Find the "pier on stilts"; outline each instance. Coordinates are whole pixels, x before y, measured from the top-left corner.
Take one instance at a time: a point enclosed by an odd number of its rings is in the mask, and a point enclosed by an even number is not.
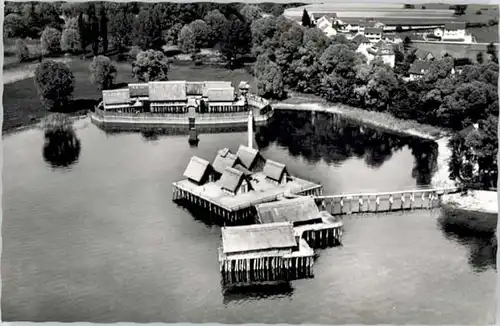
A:
[[[459,188],[454,187],[450,188],[420,189],[388,192],[366,193],[319,196],[313,196],[317,204],[332,215],[338,215],[364,213],[377,213],[388,212],[407,211],[425,209],[433,209],[441,206],[443,195],[458,192]]]
[[[292,223],[275,223],[228,227],[222,228],[222,245],[219,249],[219,263],[224,285],[237,285],[262,284],[289,281],[300,278],[313,277],[314,252],[304,239],[295,236]]]

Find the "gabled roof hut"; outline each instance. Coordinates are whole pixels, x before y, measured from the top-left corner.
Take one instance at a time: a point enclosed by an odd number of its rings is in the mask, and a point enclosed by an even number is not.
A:
[[[213,167],[214,171],[220,174],[223,174],[226,167],[234,167],[238,160],[238,158],[236,154],[232,153],[229,149],[225,148],[220,150],[219,150],[213,163]]]
[[[291,223],[286,222],[280,223],[261,224],[241,226],[227,227],[222,227],[222,246],[224,254],[233,254],[270,251],[282,249],[289,249],[291,250],[297,246],[297,242],[294,236],[294,231]]]
[[[243,182],[247,181],[246,177],[244,173],[238,170],[231,167],[226,167],[219,181],[218,180],[219,185],[222,189],[230,192],[234,194],[238,192],[239,188]]]
[[[136,83],[134,84],[129,84],[128,86],[131,99],[137,97],[142,98],[148,98],[149,96],[149,87],[148,83]]]
[[[183,175],[191,181],[197,184],[202,184],[206,182],[209,177],[211,167],[209,162],[203,159],[196,156],[193,156],[190,161]]]
[[[187,100],[186,87],[186,81],[156,81],[149,83],[149,97],[150,101],[155,102],[167,102],[165,101],[174,102],[181,102]]]
[[[263,170],[263,172],[266,176],[266,178],[270,179],[277,182],[281,183],[282,180],[286,175],[288,173],[285,165],[268,159],[265,164]]]
[[[240,145],[236,155],[241,163],[242,166],[249,170],[252,170],[259,156],[259,151],[253,148],[248,147],[243,145]]]
[[[292,223],[301,222],[321,222],[321,215],[320,211],[312,197],[298,197],[298,198],[282,200],[274,202],[262,204],[256,206],[257,214],[260,223],[294,222]]]
[[[234,88],[232,87],[226,87],[224,88],[211,88],[207,90],[207,95],[209,102],[233,102],[235,98]]]
[[[105,106],[125,104],[128,104],[130,101],[129,89],[118,89],[114,90],[105,90],[102,92],[103,98],[103,102]]]

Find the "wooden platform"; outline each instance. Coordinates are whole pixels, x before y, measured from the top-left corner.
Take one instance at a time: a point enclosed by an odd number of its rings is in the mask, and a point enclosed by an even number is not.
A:
[[[291,181],[282,185],[277,185],[267,180],[265,176],[262,172],[252,173],[252,178],[258,182],[253,182],[254,190],[249,192],[233,196],[224,192],[217,182],[210,182],[200,186],[197,185],[188,180],[184,180],[173,183],[173,200],[187,200],[191,203],[204,207],[209,211],[221,216],[229,222],[232,222],[251,217],[254,213],[254,205],[274,201],[287,194],[306,195],[321,195],[322,191],[322,186],[293,176]]]

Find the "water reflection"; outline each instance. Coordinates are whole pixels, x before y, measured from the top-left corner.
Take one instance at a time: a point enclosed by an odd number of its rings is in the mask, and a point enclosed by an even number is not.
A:
[[[68,117],[60,115],[53,115],[46,118],[43,124],[45,140],[43,148],[43,157],[46,162],[53,167],[58,168],[65,168],[70,166],[77,162],[79,158],[81,147],[80,141],[77,137],[72,126],[72,122]]]
[[[419,185],[429,184],[436,167],[437,155],[437,143],[391,134],[352,122],[338,115],[327,113],[317,113],[289,111],[275,111],[275,118],[268,128],[260,128],[256,135],[256,141],[259,146],[266,147],[273,142],[288,149],[289,153],[293,156],[300,156],[313,163],[323,160],[329,164],[340,164],[351,157],[364,158],[365,163],[372,168],[378,168],[390,159],[394,153],[406,146],[410,148],[415,158],[415,163],[413,171],[413,176]]]
[[[223,301],[224,305],[231,303],[240,303],[252,300],[270,299],[288,297],[292,297],[294,289],[289,282],[278,282],[280,283],[268,284],[252,285],[241,287],[236,286],[232,287],[224,287],[222,292],[223,296]]]
[[[468,249],[468,262],[475,272],[483,272],[491,268],[496,269],[496,263],[497,243],[495,233],[479,233],[450,222],[450,220],[444,213],[437,221],[439,227],[447,239],[454,241],[464,246]]]

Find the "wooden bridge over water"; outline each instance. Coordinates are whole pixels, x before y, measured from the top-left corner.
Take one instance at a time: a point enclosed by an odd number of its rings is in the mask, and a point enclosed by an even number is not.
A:
[[[385,192],[363,193],[351,194],[329,195],[313,196],[319,207],[333,215],[338,215],[360,213],[370,213],[389,212],[422,209],[431,209],[440,207],[442,196],[446,194],[455,193],[460,190],[455,187],[439,188],[420,189]],[[292,195],[288,197],[297,197]]]

